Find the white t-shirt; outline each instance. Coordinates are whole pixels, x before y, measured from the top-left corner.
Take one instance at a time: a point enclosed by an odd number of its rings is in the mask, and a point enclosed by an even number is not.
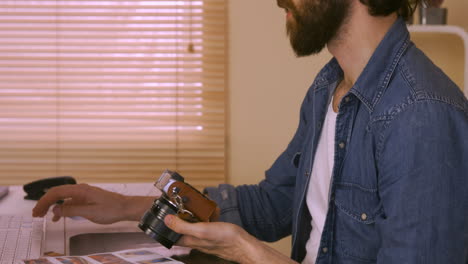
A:
[[[306,248],[307,254],[302,264],[314,264],[316,260],[326,216],[328,208],[328,204],[329,190],[334,162],[334,153],[335,137],[336,119],[337,115],[334,111],[331,103],[330,102],[323,126],[323,130],[319,141],[311,173],[306,200],[311,217],[312,230],[309,239],[306,244]]]

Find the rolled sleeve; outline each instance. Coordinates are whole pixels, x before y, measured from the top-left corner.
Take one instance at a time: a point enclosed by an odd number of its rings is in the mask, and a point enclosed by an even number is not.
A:
[[[218,207],[221,209],[219,221],[232,223],[237,225],[243,227],[241,218],[239,213],[239,209],[236,190],[234,186],[227,184],[222,184],[217,187],[211,187],[205,188],[204,192],[213,200],[217,203]]]

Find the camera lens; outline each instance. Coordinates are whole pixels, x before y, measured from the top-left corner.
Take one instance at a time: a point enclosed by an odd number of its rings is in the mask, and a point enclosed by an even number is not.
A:
[[[176,215],[178,210],[176,206],[171,202],[163,196],[157,199],[150,210],[148,210],[142,218],[138,226],[149,236],[163,245],[169,249],[177,242],[181,235],[173,231],[166,226],[164,222],[164,217],[169,214]]]

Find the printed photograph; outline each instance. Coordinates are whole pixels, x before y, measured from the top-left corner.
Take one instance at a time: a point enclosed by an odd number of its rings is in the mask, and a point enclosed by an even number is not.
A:
[[[129,258],[136,256],[138,256],[151,255],[155,253],[147,250],[138,250],[136,251],[132,251],[121,253],[119,254],[124,257]]]
[[[156,259],[152,259],[148,260],[140,261],[138,263],[142,264],[146,264],[161,263],[170,262],[173,260],[166,258],[158,258]]]
[[[80,257],[60,257],[55,259],[57,260],[64,264],[88,264],[88,261]]]
[[[98,262],[105,264],[132,264],[132,263],[127,261],[112,254],[99,254],[97,255],[90,255],[89,257]]]
[[[45,258],[40,258],[38,259],[24,260],[24,263],[27,264],[54,264],[52,263],[47,259]]]

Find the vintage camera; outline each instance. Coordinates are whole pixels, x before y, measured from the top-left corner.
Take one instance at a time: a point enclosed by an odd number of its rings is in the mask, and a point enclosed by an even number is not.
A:
[[[165,216],[169,214],[176,215],[182,219],[191,222],[205,222],[216,221],[219,216],[219,209],[216,203],[205,196],[189,184],[184,182],[184,178],[176,172],[165,170],[155,184],[155,187],[162,191],[162,195],[154,201],[152,206],[142,217],[138,226],[148,235],[163,245],[167,248],[171,248],[179,239],[182,235],[173,231],[166,226],[164,222]]]

